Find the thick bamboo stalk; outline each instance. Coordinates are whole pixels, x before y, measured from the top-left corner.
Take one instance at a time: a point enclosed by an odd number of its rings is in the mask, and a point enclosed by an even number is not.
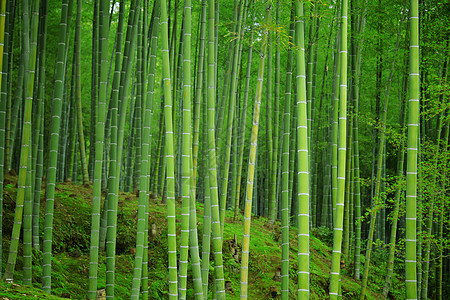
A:
[[[340,90],[339,86],[340,82],[340,70],[341,60],[339,52],[340,42],[341,37],[340,34],[341,28],[336,35],[336,49],[334,57],[335,57],[333,67],[332,94],[331,92],[332,105],[333,109],[331,110],[332,116],[332,132],[331,141],[332,151],[331,170],[332,203],[332,219],[331,224],[333,224],[333,229],[336,218],[336,207],[338,184],[338,141],[339,119],[339,96]]]
[[[33,133],[33,152],[32,156],[33,162],[34,181],[33,202],[33,233],[32,231],[33,239],[33,246],[35,249],[39,249],[39,230],[40,197],[43,169],[43,157],[42,159],[43,145],[40,141],[43,134],[44,126],[41,124],[44,117],[44,100],[45,74],[45,60],[46,42],[47,20],[47,12],[48,8],[47,1],[43,1],[41,7],[39,26],[39,42],[38,46],[39,50],[39,58],[38,75],[34,78],[38,80],[36,84],[37,93],[35,93],[37,109],[35,111],[35,118],[36,122]]]
[[[161,28],[162,48],[163,70],[164,102],[165,102],[164,115],[166,133],[165,135],[167,174],[167,206],[168,228],[168,241],[169,271],[169,299],[177,299],[178,295],[177,270],[176,237],[175,214],[175,193],[174,170],[173,132],[172,106],[171,80],[170,71],[168,35],[167,4],[165,0],[161,0]]]
[[[147,74],[146,69],[147,64],[145,60],[147,57],[147,37],[146,33],[147,15],[147,6],[144,5],[141,18],[138,24],[138,59],[137,68],[141,68],[139,73],[141,84],[140,91],[143,106],[141,111],[143,122],[142,135],[141,156],[139,184],[139,195],[138,218],[136,241],[136,250],[134,263],[132,287],[131,292],[131,299],[139,299],[141,286],[144,293],[146,285],[143,278],[147,266],[144,262],[145,258],[145,249],[148,248],[148,216],[149,178],[150,174],[149,169],[149,153],[151,133],[150,123],[151,119],[151,103],[146,91],[146,86],[145,81]],[[148,299],[148,287],[145,294]],[[154,42],[152,46],[155,47]],[[152,13],[155,15],[155,11]]]
[[[66,59],[65,55],[66,47],[68,20],[68,13],[71,9],[72,1],[63,1],[62,5],[61,20],[59,28],[59,38],[57,59],[55,81],[54,95],[52,103],[52,123],[50,143],[49,160],[47,173],[46,192],[46,209],[45,218],[43,256],[43,264],[42,287],[44,291],[51,292],[51,267],[52,247],[53,213],[57,163],[58,149],[58,141],[61,122],[61,112],[64,84],[65,63]]]
[[[216,92],[215,67],[216,58],[215,54],[216,50],[215,47],[216,43],[215,38],[215,19],[216,9],[214,0],[208,0],[208,22],[207,26],[208,34],[208,48],[207,87],[207,95],[208,109],[207,113],[208,133],[208,163],[210,187],[211,205],[211,213],[213,244],[215,267],[215,288],[218,300],[225,299],[225,288],[223,264],[222,249],[222,239],[221,235],[218,196],[217,171],[216,155],[215,132],[215,112]]]
[[[309,281],[310,277],[309,268],[309,226],[310,212],[309,208],[310,200],[310,172],[308,155],[309,151],[308,140],[308,124],[306,84],[305,47],[304,36],[305,28],[303,16],[303,1],[296,1],[296,18],[295,22],[296,46],[296,99],[297,105],[296,109],[297,121],[297,138],[296,149],[297,153],[296,157],[297,161],[297,194],[294,199],[298,204],[298,212],[297,216],[298,228],[298,282],[297,299],[309,299],[310,293],[310,286]]]
[[[338,155],[337,176],[336,207],[334,219],[333,248],[331,269],[330,292],[329,290],[330,299],[337,299],[339,294],[340,278],[340,266],[342,243],[343,218],[344,210],[345,182],[345,172],[346,142],[347,94],[347,35],[348,1],[343,0],[341,5],[341,23],[339,57],[340,71],[339,100],[339,127]]]
[[[187,285],[188,252],[189,246],[190,225],[191,181],[191,149],[192,145],[191,138],[191,85],[191,11],[192,9],[190,0],[184,0],[184,7],[183,54],[183,70],[182,115],[182,139],[181,146],[182,150],[181,155],[181,189],[182,205],[181,228],[180,249],[179,272],[179,299],[186,299]]]
[[[1,97],[0,106],[0,277],[2,277],[3,247],[2,245],[3,241],[3,197],[4,175],[5,140],[6,114],[6,85],[9,74],[8,70],[9,48],[9,32],[8,34],[11,5],[10,3],[7,10],[6,4],[6,0],[0,2],[0,68],[2,72],[0,79],[0,93]],[[4,45],[6,45],[6,50],[4,46]]]
[[[32,216],[33,208],[32,185],[34,179],[32,155],[33,151],[32,146],[32,137],[31,132],[32,128],[30,128],[30,134],[28,142],[29,147],[28,156],[26,180],[24,209],[23,228],[23,249],[24,253],[23,282],[26,285],[32,285]],[[29,29],[29,36],[25,36],[25,30],[26,26],[24,26],[24,39],[28,39],[29,55],[29,61],[25,76],[26,78],[24,82],[26,87],[25,96],[25,101],[32,101],[34,93],[36,60],[37,52],[38,23],[39,19],[39,1],[33,1],[30,12],[27,8],[23,10],[23,13],[30,13],[31,17],[24,15],[24,21],[31,21]],[[40,124],[39,118],[35,119],[35,123]],[[26,2],[27,6],[29,4],[27,0]]]
[[[347,143],[346,168],[346,180],[344,210],[344,219],[343,238],[342,253],[346,261],[349,257],[350,247],[350,211],[351,209],[350,204],[351,192],[350,192],[352,184],[351,179],[352,161],[352,157],[353,127],[353,114],[349,108],[349,113],[347,127],[347,133],[348,131],[347,139]]]
[[[99,240],[100,218],[102,178],[102,170],[104,149],[106,109],[108,66],[108,46],[109,26],[106,25],[109,23],[109,16],[108,12],[109,4],[108,0],[101,0],[99,7],[99,42],[100,58],[99,79],[98,92],[99,90],[98,101],[95,111],[96,112],[95,141],[95,158],[94,165],[93,188],[91,227],[90,253],[89,276],[88,299],[95,299],[96,296],[97,286]]]
[[[189,237],[190,255],[192,268],[195,299],[198,300],[203,300],[203,286],[201,265],[199,252],[198,241],[196,206],[195,191],[196,191],[192,159],[191,158],[190,171],[191,174],[190,179],[190,198],[189,225]],[[191,150],[191,155],[192,153],[192,147]]]
[[[417,214],[416,210],[417,190],[417,164],[418,142],[419,120],[419,104],[420,92],[419,87],[420,83],[419,74],[419,21],[418,0],[410,0],[410,38],[409,61],[409,98],[408,105],[409,111],[408,115],[407,156],[406,187],[406,237],[405,242],[406,252],[405,256],[406,286],[406,299],[416,299],[417,295],[416,252],[416,228]]]
[[[211,233],[211,208],[210,189],[209,172],[205,172],[205,177],[204,190],[205,188],[204,197],[204,207],[203,224],[202,247],[202,251],[201,268],[202,278],[203,298],[206,300],[208,297],[208,285],[209,271],[210,255]],[[206,143],[207,139],[207,124],[205,121],[203,124],[204,129],[203,131],[205,148],[207,147]],[[204,101],[203,106],[203,118],[206,119],[207,109],[207,103],[208,102]],[[206,99],[206,88],[207,80],[206,76],[203,77],[205,86],[203,89],[203,95]],[[204,58],[206,63],[206,56],[205,58]],[[206,163],[203,165],[207,165]]]

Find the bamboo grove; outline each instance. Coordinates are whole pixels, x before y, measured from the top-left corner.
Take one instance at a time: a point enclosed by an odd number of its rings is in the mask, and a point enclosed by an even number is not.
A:
[[[119,193],[137,192],[138,200],[133,279],[128,293],[132,299],[149,299],[149,214],[149,198],[159,197],[166,207],[167,231],[162,238],[167,240],[167,298],[172,299],[225,299],[229,294],[226,284],[230,270],[224,257],[224,230],[233,223],[242,227],[242,235],[235,238],[239,247],[240,285],[236,294],[242,299],[252,298],[252,282],[259,278],[248,278],[252,262],[252,217],[266,217],[272,234],[280,236],[281,299],[309,299],[312,293],[310,235],[327,232],[333,241],[327,295],[332,300],[344,296],[341,277],[343,271],[360,281],[360,294],[351,296],[365,299],[372,280],[370,258],[384,252],[386,264],[384,290],[376,292],[388,299],[395,269],[401,270],[404,299],[446,299],[450,298],[449,215],[448,175],[449,171],[448,135],[450,5],[444,1],[326,0],[308,1],[126,0],[0,0],[0,226],[3,226],[4,174],[18,174],[14,221],[7,233],[0,227],[0,276],[11,283],[20,271],[23,285],[36,285],[36,276],[44,292],[52,293],[52,269],[54,214],[56,208],[55,189],[59,183],[70,182],[92,188],[88,271],[86,297],[94,300],[101,282],[105,282],[107,299],[115,299]],[[42,274],[33,274],[33,255],[42,254]],[[99,278],[99,268],[106,263],[106,278]],[[15,268],[19,254],[23,256],[22,269]]]

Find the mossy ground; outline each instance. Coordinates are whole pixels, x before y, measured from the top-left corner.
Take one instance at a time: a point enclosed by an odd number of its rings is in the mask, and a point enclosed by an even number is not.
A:
[[[53,245],[52,294],[58,296],[69,296],[73,299],[85,299],[87,288],[89,258],[90,216],[92,188],[66,183],[57,185],[54,218]],[[273,279],[276,269],[280,266],[281,246],[280,223],[270,224],[264,217],[253,217],[251,228],[249,278],[249,299],[269,299],[271,290],[280,291],[280,283]],[[127,299],[131,288],[132,270],[134,261],[131,249],[135,247],[137,195],[121,193],[119,201],[116,258],[115,294],[117,299]],[[159,198],[149,198],[149,224],[156,224],[157,236],[149,236],[149,299],[166,299],[168,288],[167,255],[167,233],[166,208]],[[324,227],[312,231],[310,242],[311,299],[322,299],[327,297],[331,259],[332,232]],[[35,289],[20,286],[22,279],[22,267],[21,250],[19,250],[14,284],[0,283],[0,294],[3,299],[57,299],[40,291],[42,252],[35,250],[33,258],[33,285]],[[227,299],[238,299],[240,284],[239,272],[240,264],[232,256],[227,241],[237,237],[239,251],[242,239],[242,217],[234,223],[232,212],[227,212],[223,244],[225,280],[231,282],[232,290],[227,293]],[[15,204],[15,178],[8,177],[6,181],[4,192],[3,247],[3,271],[6,262]],[[369,286],[368,299],[380,299],[385,275],[385,249],[374,253]],[[358,298],[361,283],[351,278],[351,262],[346,262],[347,266],[342,272],[342,291],[344,300]],[[296,231],[292,227],[290,237],[291,242],[290,251],[290,280],[291,299],[296,297],[297,241]],[[403,282],[399,275],[394,276],[391,299],[403,299]],[[100,256],[98,289],[105,287],[105,253],[101,251]],[[202,238],[203,207],[200,203],[197,207],[199,238]],[[41,223],[44,217],[45,198],[42,192],[41,207]],[[192,298],[193,294],[192,282],[188,280],[188,298]],[[213,276],[213,260],[211,260],[210,274],[210,283]],[[177,203],[177,211],[179,215],[182,204]],[[179,227],[180,214],[177,220]]]

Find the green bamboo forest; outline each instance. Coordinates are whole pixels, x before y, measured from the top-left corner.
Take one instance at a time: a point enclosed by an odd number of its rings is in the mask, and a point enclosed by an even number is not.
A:
[[[324,299],[450,299],[450,81],[450,2],[434,0],[196,0],[0,0],[0,299],[8,299]]]

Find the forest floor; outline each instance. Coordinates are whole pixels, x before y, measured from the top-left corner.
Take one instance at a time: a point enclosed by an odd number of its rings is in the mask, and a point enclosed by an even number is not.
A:
[[[51,296],[40,291],[42,267],[42,251],[33,250],[33,288],[21,286],[22,278],[22,249],[19,249],[14,284],[7,284],[0,280],[0,299],[58,299],[62,297],[76,299],[84,299],[86,295],[88,279],[92,189],[71,183],[64,183],[56,185],[56,194],[54,216],[52,276],[52,294],[59,297]],[[281,265],[281,230],[279,220],[272,225],[264,217],[253,217],[251,227],[249,273],[249,299],[269,299],[279,297],[281,283],[277,280],[276,271]],[[128,299],[132,281],[137,213],[137,193],[121,193],[119,199],[116,257],[115,294],[117,299]],[[149,197],[149,226],[154,229],[149,231],[149,299],[166,299],[168,291],[167,224],[166,207],[159,197]],[[310,277],[311,299],[327,299],[331,260],[332,230],[325,228],[313,229],[310,239]],[[227,299],[239,299],[240,279],[240,261],[243,222],[241,217],[234,223],[232,212],[227,211],[223,247],[225,280],[230,281],[231,286],[227,291]],[[17,182],[14,176],[7,175],[5,180],[4,195],[3,234],[3,271],[7,259],[14,214]],[[381,246],[374,249],[369,279],[368,299],[380,299],[385,277],[387,248]],[[360,291],[360,281],[353,280],[352,275],[353,264],[348,260],[342,270],[342,294],[344,299],[358,299]],[[290,232],[290,298],[295,299],[296,295],[297,246],[298,242],[296,231],[293,227]],[[396,270],[389,299],[404,299],[404,282],[402,270]],[[100,251],[98,289],[105,288],[105,251]],[[201,246],[203,205],[197,205],[199,243]],[[194,299],[190,267],[188,273],[188,299]],[[41,228],[43,228],[45,201],[45,192],[41,193]],[[177,203],[177,230],[180,231],[181,203]],[[233,240],[236,235],[238,257],[232,255]],[[209,274],[211,283],[213,276],[213,259]]]

